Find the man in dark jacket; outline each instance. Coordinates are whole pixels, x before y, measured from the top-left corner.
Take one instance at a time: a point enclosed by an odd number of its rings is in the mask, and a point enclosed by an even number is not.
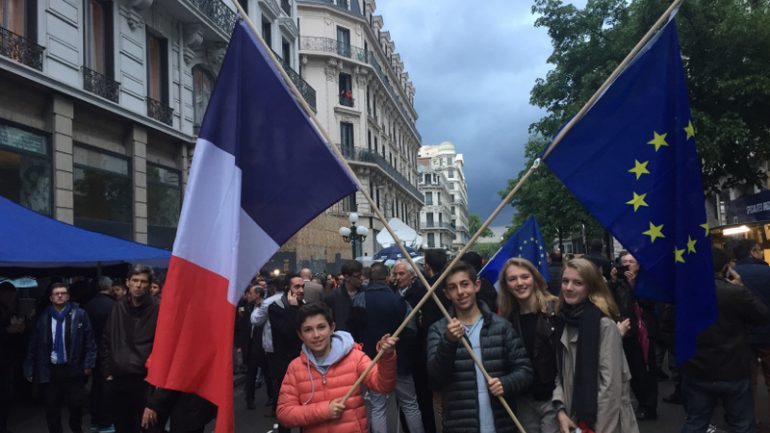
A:
[[[288,288],[282,297],[268,306],[268,317],[271,327],[274,351],[273,364],[270,368],[275,367],[275,376],[280,383],[285,375],[289,365],[293,359],[300,355],[302,343],[296,331],[297,327],[297,316],[300,306],[304,304],[304,280],[297,274],[286,276],[289,283]],[[279,433],[290,433],[289,429],[279,426]],[[277,397],[273,409],[274,411],[277,404]]]
[[[353,307],[349,323],[354,339],[363,343],[363,350],[371,359],[377,355],[376,346],[382,335],[393,334],[411,310],[411,306],[400,296],[392,291],[385,281],[388,275],[388,268],[383,263],[375,263],[371,265],[370,281],[366,290],[357,294],[353,300]],[[402,334],[396,347],[398,353],[396,395],[397,402],[404,415],[410,433],[423,433],[421,414],[416,398],[414,381],[412,376],[417,355],[416,320],[412,319]],[[366,396],[371,406],[370,425],[372,433],[388,433],[386,414],[388,395],[369,390]]]
[[[600,271],[605,280],[610,281],[611,277],[611,272],[612,266],[609,260],[603,254],[603,242],[599,239],[591,239],[589,246],[589,252],[583,257],[593,263]]]
[[[255,399],[255,392],[260,371],[259,367],[264,360],[265,354],[262,345],[262,328],[253,326],[250,320],[251,313],[262,303],[262,291],[258,285],[254,284],[248,287],[245,291],[243,299],[239,303],[237,312],[236,327],[236,344],[241,352],[243,363],[246,367],[246,378],[244,386],[245,397],[247,405],[247,409],[252,410],[256,408],[254,401]]]
[[[733,250],[736,261],[735,270],[740,276],[742,283],[747,287],[770,308],[770,267],[763,259],[763,252],[761,247],[754,239],[742,239]],[[770,393],[770,325],[751,327],[750,342],[756,358],[759,362],[758,366],[763,373],[766,387]],[[756,407],[755,414],[770,413],[770,409],[766,406],[764,408]],[[754,390],[756,399],[757,374],[752,374],[752,387]]]
[[[547,283],[549,292],[555,296],[559,295],[561,288],[561,279],[563,267],[562,255],[560,251],[553,251],[549,253],[549,259],[548,266],[550,277]]]
[[[154,279],[154,273],[151,267],[139,264],[133,266],[126,281],[128,295],[116,302],[105,326],[100,349],[101,364],[106,381],[111,384],[113,392],[113,413],[116,433],[135,433],[139,431],[143,411],[146,405],[146,398],[151,388],[145,381],[147,372],[145,365],[153,346],[159,307],[158,303],[149,293],[150,284]]]
[[[109,431],[114,428],[112,419],[110,393],[106,392],[105,383],[101,359],[97,358],[96,366],[94,369],[92,385],[90,395],[91,425],[100,431]],[[101,339],[104,329],[115,303],[115,299],[112,295],[113,280],[108,277],[104,276],[98,279],[99,293],[84,306],[93,327],[96,347],[101,347]]]
[[[344,276],[343,283],[333,291],[330,295],[326,297],[325,302],[333,312],[337,330],[349,331],[348,320],[352,306],[352,299],[358,293],[362,286],[363,279],[362,277],[363,265],[357,261],[353,260],[344,260],[341,267],[341,274]]]
[[[729,257],[721,248],[712,248],[713,260],[716,273],[716,295],[719,314],[717,322],[698,336],[695,355],[682,367],[683,382],[682,387],[685,403],[686,419],[681,433],[705,432],[709,424],[716,404],[721,400],[725,411],[725,420],[732,432],[743,433],[755,431],[752,397],[750,383],[752,353],[749,343],[748,326],[770,324],[770,314],[766,305],[747,288],[741,285],[739,276],[729,268]]]
[[[442,319],[431,326],[428,338],[428,368],[430,384],[433,389],[442,393],[443,409],[443,432],[448,433],[472,431],[476,432],[493,431],[500,433],[512,433],[518,431],[497,397],[502,397],[515,409],[514,397],[527,391],[533,380],[533,371],[523,343],[509,322],[493,313],[485,304],[476,302],[476,294],[480,288],[475,269],[467,264],[460,262],[449,271],[446,282],[445,294],[451,300],[456,317],[449,321]],[[487,381],[471,358],[464,345],[459,341],[463,338],[467,338],[475,354],[481,361],[491,378]]]
[[[29,345],[28,355],[24,365],[24,373],[29,381],[44,385],[44,401],[48,430],[52,433],[59,433],[63,431],[60,412],[62,403],[66,397],[69,409],[69,426],[73,433],[82,433],[82,412],[85,395],[85,377],[90,375],[95,365],[97,353],[90,322],[85,311],[69,300],[69,289],[64,283],[53,283],[50,289],[50,305],[39,317]]]
[[[10,281],[2,281],[0,285],[0,433],[8,433],[7,427],[8,419],[13,399],[13,389],[15,374],[15,368],[25,355],[23,338],[27,320],[19,312],[16,287]]]

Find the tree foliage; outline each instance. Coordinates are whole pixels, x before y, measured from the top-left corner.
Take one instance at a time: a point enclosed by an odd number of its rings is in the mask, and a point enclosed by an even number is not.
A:
[[[703,181],[706,192],[717,192],[730,187],[748,187],[765,183],[768,174],[763,169],[765,161],[770,160],[770,52],[770,0],[687,0],[676,17],[696,133],[696,140],[703,165]],[[531,103],[546,110],[547,114],[529,127],[532,137],[525,147],[529,166],[540,154],[546,141],[543,137],[551,137],[583,105],[669,5],[671,0],[589,0],[582,9],[558,0],[534,0],[533,13],[540,15],[534,25],[547,28],[552,41],[553,51],[548,60],[554,67],[544,78],[538,79],[531,92]],[[547,240],[560,233],[576,232],[584,224],[592,235],[598,226],[546,167],[540,167],[520,190],[511,203],[517,210],[512,229],[517,228],[529,214],[536,214]],[[509,191],[518,179],[509,180]]]
[[[468,218],[469,232],[473,236],[478,230],[481,227],[482,223],[481,219],[479,215],[474,213],[470,213]],[[493,232],[487,226],[480,236],[481,237],[489,237],[493,235]]]

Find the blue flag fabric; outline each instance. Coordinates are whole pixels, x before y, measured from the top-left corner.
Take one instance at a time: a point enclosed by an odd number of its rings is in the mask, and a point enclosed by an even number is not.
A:
[[[701,178],[701,167],[694,140],[695,132],[692,123],[675,22],[672,18],[633,60],[545,159],[550,168],[591,214],[635,256],[641,268],[636,285],[637,296],[676,304],[676,361],[681,364],[694,355],[696,337],[716,320],[717,311],[711,250]]]
[[[505,263],[509,258],[516,257],[527,259],[535,266],[547,281],[550,277],[546,256],[545,247],[539,227],[534,216],[530,216],[485,265],[479,273],[480,276],[485,278],[494,284],[499,289],[496,284],[499,280],[499,275]]]

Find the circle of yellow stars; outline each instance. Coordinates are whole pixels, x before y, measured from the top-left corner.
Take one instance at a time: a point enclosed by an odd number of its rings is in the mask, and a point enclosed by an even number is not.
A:
[[[688,235],[688,240],[684,248],[679,248],[675,246],[673,251],[675,263],[686,263],[685,254],[693,254],[697,253],[696,247],[698,240]],[[644,175],[651,174],[648,167],[650,160],[640,161],[634,158],[634,166],[627,171],[634,174],[637,181]],[[649,220],[649,228],[641,233],[649,237],[652,244],[657,238],[666,238],[663,232],[664,224],[657,225]],[[659,133],[653,130],[653,138],[646,143],[655,146],[655,152],[657,152],[663,147],[671,147],[666,140],[668,133]],[[646,200],[647,193],[639,194],[636,192],[632,192],[633,198],[625,203],[632,206],[635,213],[641,207],[650,207]],[[690,119],[687,126],[683,129],[686,135],[686,140],[692,139],[695,135],[695,129]],[[709,237],[709,227],[707,223],[699,225],[705,232],[705,237]]]

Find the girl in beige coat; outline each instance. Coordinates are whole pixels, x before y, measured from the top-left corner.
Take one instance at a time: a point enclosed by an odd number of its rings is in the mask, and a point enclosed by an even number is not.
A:
[[[562,286],[560,296],[560,314],[565,323],[561,339],[561,353],[559,357],[559,374],[553,394],[553,399],[561,432],[566,433],[579,426],[584,432],[609,433],[639,433],[630,398],[630,371],[624,355],[621,336],[615,321],[618,315],[618,310],[600,273],[592,263],[584,259],[573,259],[565,264],[562,276]]]

